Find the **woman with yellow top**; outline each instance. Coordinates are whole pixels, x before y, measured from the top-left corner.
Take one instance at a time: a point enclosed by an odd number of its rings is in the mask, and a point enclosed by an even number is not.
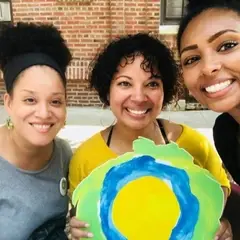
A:
[[[226,174],[222,166],[220,158],[214,150],[209,141],[201,134],[187,126],[178,124],[162,119],[157,118],[163,108],[172,101],[177,92],[178,69],[176,64],[169,49],[165,46],[157,39],[147,34],[137,34],[122,37],[112,42],[99,54],[94,62],[93,68],[90,77],[90,85],[97,91],[102,102],[109,106],[116,118],[116,123],[93,136],[82,144],[76,151],[71,161],[69,179],[71,193],[83,179],[89,175],[92,170],[110,159],[115,158],[119,155],[132,151],[132,142],[140,136],[151,139],[157,144],[166,144],[170,141],[176,142],[179,146],[189,152],[194,158],[195,164],[207,169],[221,183],[225,196],[225,200],[227,199],[229,184]],[[71,224],[73,239],[78,239],[82,237],[92,237],[92,234],[84,230],[87,224],[72,217]],[[225,229],[230,227],[227,221],[222,221],[221,227]],[[222,239],[227,239],[227,237],[218,236]]]

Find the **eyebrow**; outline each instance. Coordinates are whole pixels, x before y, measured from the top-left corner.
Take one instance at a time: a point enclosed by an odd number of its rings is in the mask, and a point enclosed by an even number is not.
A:
[[[124,75],[121,75],[115,78],[115,80],[116,80],[123,77],[124,78],[128,78],[126,79],[132,80],[132,78],[128,76]]]
[[[115,80],[116,80],[122,77],[125,78],[129,79],[130,80],[134,80],[130,77],[125,75],[121,75],[115,78]],[[146,80],[151,80],[153,76],[151,76]]]
[[[235,33],[238,31],[231,29],[224,29],[226,30],[222,30],[216,33],[209,37],[209,39],[207,40],[210,44],[212,42],[222,35],[228,32],[235,32]],[[180,56],[181,56],[183,52],[196,49],[199,47],[197,46],[199,45],[196,44],[188,46],[181,50],[183,51],[180,52]]]
[[[31,94],[36,94],[37,92],[30,90],[25,89],[21,90],[23,92],[27,92]],[[59,92],[54,92],[51,94],[56,95],[65,95],[65,93]]]

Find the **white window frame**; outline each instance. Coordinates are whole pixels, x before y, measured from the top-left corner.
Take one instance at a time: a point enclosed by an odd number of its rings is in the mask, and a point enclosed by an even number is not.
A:
[[[4,0],[0,0],[0,23],[4,23],[13,21],[12,20],[12,17],[11,4],[10,0],[8,1]]]
[[[161,2],[160,6],[161,10],[161,14],[159,30],[160,34],[176,34],[178,30],[179,25],[178,24],[181,18],[181,17],[174,19],[166,18],[166,9],[167,1],[169,0],[160,0]],[[186,0],[182,0],[184,5],[184,2],[186,2]],[[183,9],[182,12],[183,14]]]

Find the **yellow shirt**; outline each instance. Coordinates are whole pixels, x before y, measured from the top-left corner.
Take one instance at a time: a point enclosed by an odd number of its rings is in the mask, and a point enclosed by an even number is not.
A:
[[[73,191],[82,180],[89,175],[91,171],[105,162],[109,160],[117,157],[117,154],[112,151],[106,144],[104,140],[99,132],[87,140],[78,147],[74,154],[70,163],[69,181],[70,185],[70,196]],[[211,144],[206,137],[197,131],[185,125],[182,124],[183,130],[180,136],[176,142],[179,146],[187,151],[192,155],[194,159],[194,163],[207,170],[219,181],[221,185],[230,189],[230,185],[225,171],[222,166],[222,163],[219,156],[216,152]]]

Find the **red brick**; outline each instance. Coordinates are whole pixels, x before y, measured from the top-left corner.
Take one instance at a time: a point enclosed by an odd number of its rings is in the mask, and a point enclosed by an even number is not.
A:
[[[81,78],[86,78],[87,63],[92,59],[102,46],[112,38],[120,35],[124,33],[136,33],[140,31],[150,31],[157,34],[159,30],[160,8],[160,1],[136,0],[111,0],[111,6],[109,6],[109,0],[100,0],[85,4],[80,2],[64,2],[53,0],[13,0],[12,5],[14,22],[21,21],[29,21],[51,23],[55,24],[62,32],[67,41],[68,45],[71,49],[74,57],[80,59],[73,62],[80,61],[79,66],[83,66],[76,71],[71,76],[67,86],[68,100],[68,104],[72,106],[90,106],[88,105],[102,106],[96,93],[88,89],[88,82]],[[166,37],[161,35],[160,39],[166,39],[166,41],[172,48],[176,49],[175,36],[168,36]],[[2,80],[0,80],[0,103],[2,103],[1,97],[4,92],[4,86]],[[73,66],[68,69],[73,71]]]

